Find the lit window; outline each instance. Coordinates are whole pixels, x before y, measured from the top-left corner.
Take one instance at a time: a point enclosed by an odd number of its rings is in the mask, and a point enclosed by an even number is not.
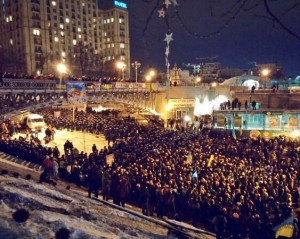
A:
[[[66,18],[65,21],[67,23],[71,22],[70,21],[69,18]]]
[[[109,44],[107,46],[109,49],[111,45]]]
[[[13,45],[13,39],[10,39],[10,45]]]
[[[78,28],[78,32],[81,32],[81,28],[79,26]]]
[[[60,24],[60,29],[63,29],[64,28],[63,24]]]
[[[120,43],[120,48],[125,48],[125,44],[124,43]]]
[[[104,22],[105,25],[107,23],[105,19]]]
[[[111,56],[108,56],[107,59],[110,60],[111,60]]]
[[[111,41],[110,40],[110,38],[107,38],[107,42]]]
[[[12,20],[12,16],[8,16],[7,18],[6,16],[6,22],[11,22]]]
[[[104,36],[107,36],[107,32],[104,32]]]
[[[83,1],[82,6],[85,7],[85,3]]]
[[[107,19],[107,23],[110,23],[110,19]]]
[[[65,57],[67,55],[65,54],[67,53],[63,52],[61,53],[62,57]]]
[[[40,34],[40,30],[38,29],[33,29],[33,35],[39,36]]]
[[[52,5],[55,6],[56,6],[56,1],[52,1]]]
[[[94,17],[93,22],[96,22],[96,18],[95,19]]]
[[[82,36],[81,35],[80,33],[78,36],[78,37],[80,40]]]
[[[122,23],[122,19],[119,19],[119,23]]]
[[[123,61],[125,61],[125,56],[121,56],[120,59]]]
[[[61,36],[64,36],[64,32],[62,30],[61,32]]]
[[[111,22],[114,22],[114,18],[111,18]]]
[[[58,42],[58,37],[54,37],[54,41],[57,42]]]
[[[112,43],[111,45],[112,49],[114,47],[114,43]]]
[[[77,40],[75,39],[73,39],[73,45],[76,45],[77,44]]]

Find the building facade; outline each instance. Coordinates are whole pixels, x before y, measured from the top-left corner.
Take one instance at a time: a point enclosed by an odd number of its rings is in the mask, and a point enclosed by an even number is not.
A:
[[[113,0],[114,5],[107,9],[100,9],[97,0],[66,0],[62,1],[54,0],[2,0],[0,3],[0,39],[2,66],[2,71],[8,70],[14,72],[21,72],[29,74],[34,74],[39,72],[50,73],[54,73],[56,69],[57,64],[65,62],[70,72],[80,74],[79,67],[71,60],[75,55],[75,48],[79,52],[78,48],[82,47],[84,51],[88,51],[88,56],[85,54],[84,60],[87,61],[85,67],[94,72],[100,72],[104,65],[108,65],[115,66],[115,62],[120,60],[124,62],[127,67],[125,71],[129,73],[130,65],[129,21],[128,16],[127,5]]]

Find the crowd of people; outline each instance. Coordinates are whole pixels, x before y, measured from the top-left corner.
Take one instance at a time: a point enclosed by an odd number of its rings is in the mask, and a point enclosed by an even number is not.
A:
[[[71,181],[80,186],[87,186],[89,197],[94,193],[96,197],[101,190],[104,200],[113,199],[114,203],[124,206],[128,202],[141,207],[143,214],[151,216],[164,217],[192,223],[195,226],[203,226],[208,229],[215,229],[218,238],[224,238],[230,235],[233,239],[244,238],[256,239],[263,238],[274,238],[274,233],[272,229],[293,214],[297,225],[299,216],[294,209],[300,206],[300,189],[299,181],[300,163],[298,147],[300,142],[283,136],[268,140],[243,137],[235,139],[225,131],[205,128],[191,132],[187,130],[177,130],[164,127],[164,123],[158,118],[149,119],[148,125],[139,125],[136,120],[129,117],[122,118],[115,112],[93,113],[76,112],[74,122],[72,118],[72,112],[68,110],[61,110],[61,117],[54,117],[54,109],[48,109],[38,113],[44,115],[45,121],[55,129],[61,129],[86,131],[97,134],[104,134],[108,142],[107,146],[99,150],[94,144],[91,153],[80,152],[73,147],[71,134],[69,139],[64,146],[64,152],[46,147],[31,141],[11,139],[0,139],[0,150],[44,166],[59,171],[59,176]],[[109,163],[107,159],[113,155],[114,160]]]
[[[64,81],[86,81],[99,82],[103,84],[108,84],[118,82],[125,82],[125,80],[119,77],[107,76],[95,76],[97,77],[85,76],[80,77],[73,75],[64,75],[63,78]],[[7,72],[1,73],[0,71],[0,78],[3,79],[15,79],[44,80],[52,80],[59,81],[59,77],[56,76],[51,74],[44,74],[34,75],[20,74]],[[135,79],[127,79],[126,82],[135,82]]]

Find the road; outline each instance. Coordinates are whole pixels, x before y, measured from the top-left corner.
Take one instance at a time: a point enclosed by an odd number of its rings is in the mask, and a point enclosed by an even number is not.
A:
[[[97,148],[101,149],[108,145],[107,141],[105,139],[104,135],[93,135],[93,134],[76,131],[71,132],[66,130],[55,130],[56,134],[55,132],[54,140],[52,141],[47,145],[45,145],[43,139],[45,135],[44,131],[38,134],[38,138],[43,142],[43,145],[48,146],[54,147],[57,146],[61,154],[64,154],[64,145],[67,140],[71,141],[73,144],[73,146],[79,150],[79,152],[83,151],[89,153],[91,153],[93,144],[96,144]],[[12,138],[17,138],[20,136],[25,137],[25,133],[21,133],[16,135]]]

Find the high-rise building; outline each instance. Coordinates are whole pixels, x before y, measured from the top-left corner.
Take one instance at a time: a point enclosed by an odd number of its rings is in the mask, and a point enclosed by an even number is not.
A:
[[[127,4],[119,1],[110,1],[113,4],[104,9],[99,9],[98,0],[0,0],[0,66],[2,62],[1,70],[6,70],[31,74],[41,71],[48,73],[55,72],[56,68],[59,63],[65,63],[70,72],[80,74],[80,69],[83,68],[85,73],[93,72],[100,73],[103,69],[115,71],[115,63],[118,61],[123,61],[125,66],[124,70],[125,76],[129,76],[130,66],[129,18],[128,17]]]

